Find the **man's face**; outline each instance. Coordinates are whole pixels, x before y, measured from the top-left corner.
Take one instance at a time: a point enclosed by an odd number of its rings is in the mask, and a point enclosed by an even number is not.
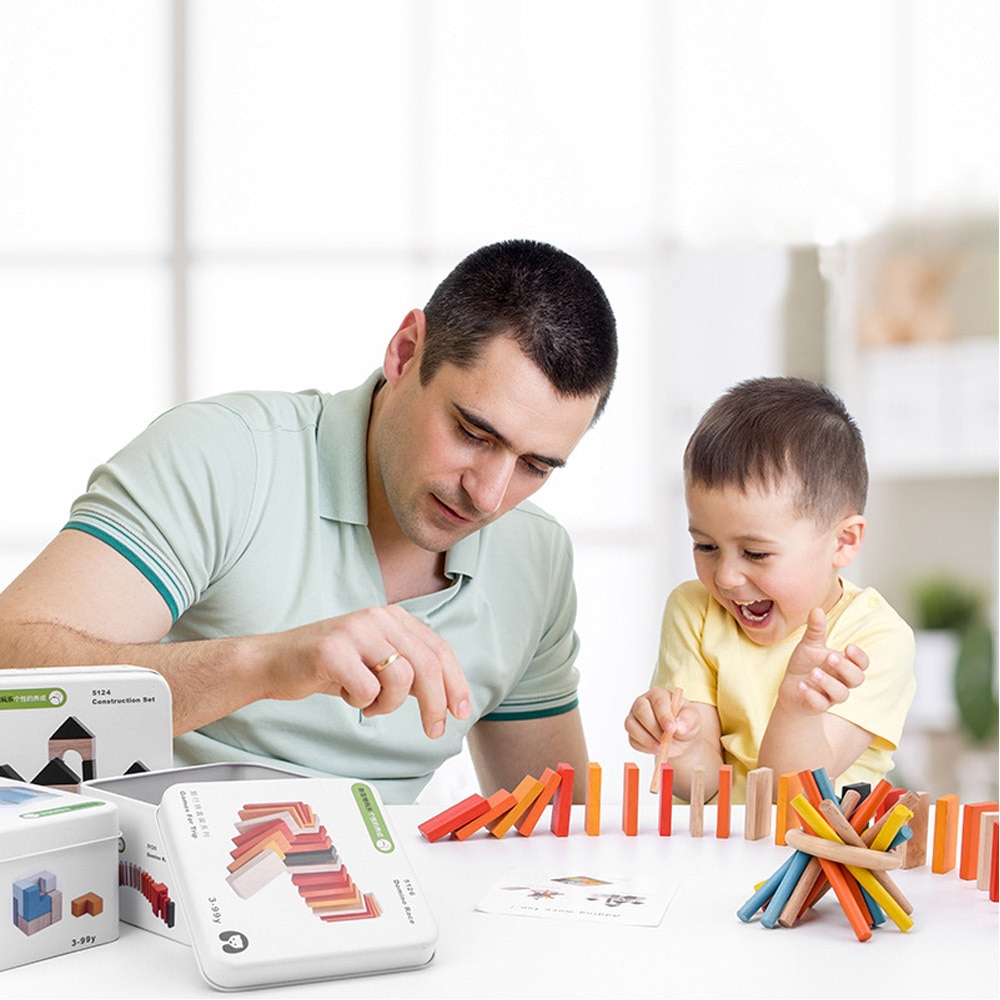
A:
[[[386,497],[401,531],[412,543],[428,551],[443,552],[464,537],[494,521],[536,491],[554,470],[564,463],[593,420],[598,397],[561,397],[514,341],[501,335],[488,343],[474,366],[465,369],[445,363],[425,387],[419,381],[420,347],[405,364],[400,375],[381,391],[386,393],[375,430],[377,461]]]
[[[771,491],[750,487],[744,492],[735,486],[712,489],[688,485],[686,495],[697,576],[717,601],[731,614],[748,638],[763,646],[776,644],[805,624],[810,611],[817,606],[829,611],[840,598],[838,525],[822,531],[811,519],[798,516],[794,509],[795,490],[786,483]]]

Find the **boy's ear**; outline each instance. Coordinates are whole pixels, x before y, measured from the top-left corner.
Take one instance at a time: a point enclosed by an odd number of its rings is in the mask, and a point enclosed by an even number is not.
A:
[[[846,567],[857,557],[861,550],[866,526],[866,519],[861,515],[851,515],[840,522],[836,530],[836,548],[834,554],[834,566],[838,568]]]

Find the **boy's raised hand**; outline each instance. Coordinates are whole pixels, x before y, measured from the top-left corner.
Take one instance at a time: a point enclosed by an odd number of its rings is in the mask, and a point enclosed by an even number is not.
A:
[[[857,646],[850,644],[840,653],[826,646],[826,618],[822,608],[815,608],[810,612],[803,637],[791,654],[784,678],[779,688],[778,701],[786,710],[797,710],[812,715],[823,714],[833,705],[846,701],[851,689],[861,686],[869,663],[867,655]]]
[[[694,705],[681,698],[675,714],[672,705],[673,692],[666,688],[652,688],[635,700],[625,722],[630,744],[637,751],[653,754],[657,753],[665,736],[669,735],[671,739],[669,758],[673,759],[686,753],[696,742],[700,733],[700,715]]]

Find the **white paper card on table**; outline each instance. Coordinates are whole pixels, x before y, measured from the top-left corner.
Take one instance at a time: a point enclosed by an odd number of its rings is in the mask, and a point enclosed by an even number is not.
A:
[[[659,925],[680,881],[673,879],[611,875],[596,870],[534,873],[512,870],[492,887],[476,906],[482,912],[541,918],[590,921],[640,926],[654,926]]]

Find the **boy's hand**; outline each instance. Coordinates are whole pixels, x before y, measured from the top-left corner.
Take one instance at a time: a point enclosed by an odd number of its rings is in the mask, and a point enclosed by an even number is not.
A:
[[[671,740],[669,759],[677,758],[688,752],[698,739],[701,727],[700,715],[694,705],[681,698],[676,715],[672,710],[672,692],[665,688],[653,688],[635,700],[625,723],[630,745],[637,751],[654,754],[658,751],[665,736],[670,734]]]
[[[815,608],[810,612],[804,636],[790,656],[784,679],[779,687],[778,702],[787,710],[796,710],[812,715],[825,713],[832,705],[846,701],[851,689],[861,686],[869,663],[867,655],[858,647],[851,644],[842,652],[831,650],[826,644],[826,618],[822,608]]]

